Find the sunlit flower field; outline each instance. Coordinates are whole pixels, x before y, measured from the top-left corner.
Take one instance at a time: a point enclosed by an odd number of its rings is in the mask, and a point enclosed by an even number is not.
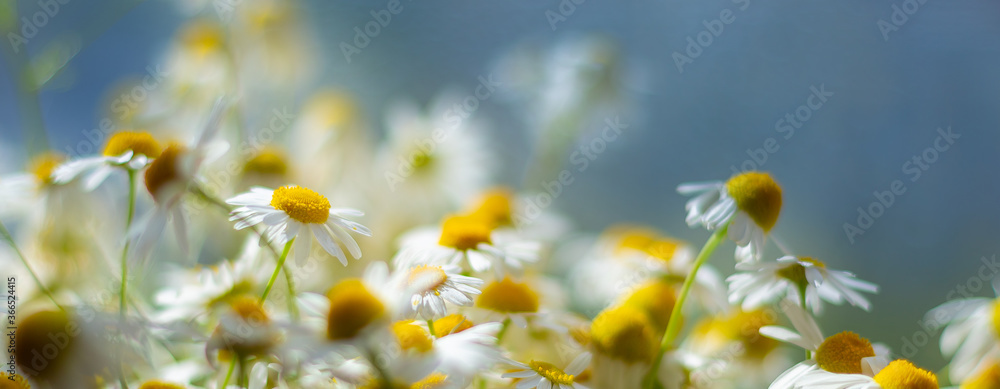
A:
[[[432,99],[398,98],[381,111],[365,106],[364,92],[320,83],[324,70],[313,48],[326,45],[348,62],[362,58],[408,2],[379,3],[344,42],[323,42],[311,36],[306,8],[281,0],[205,1],[172,1],[185,20],[144,75],[122,77],[101,103],[103,116],[67,147],[49,147],[43,122],[24,118],[19,142],[0,136],[1,150],[20,150],[26,161],[0,157],[0,239],[0,274],[7,284],[2,389],[358,388],[674,389],[691,388],[1000,388],[1000,299],[962,294],[949,301],[899,301],[927,313],[919,319],[942,332],[921,341],[938,348],[946,364],[924,365],[901,353],[896,338],[880,339],[864,332],[872,326],[845,325],[883,308],[875,299],[886,291],[863,271],[788,237],[781,224],[793,195],[782,186],[792,179],[762,168],[774,144],[767,143],[743,165],[692,180],[658,177],[685,205],[677,222],[688,230],[670,231],[640,221],[616,220],[601,231],[581,228],[578,217],[591,211],[552,206],[618,141],[643,124],[629,115],[641,109],[624,90],[644,78],[620,56],[619,42],[599,36],[574,36],[550,45],[526,45],[502,50],[487,72],[462,88],[441,85]],[[78,50],[71,44],[34,62],[13,62],[19,114],[30,119],[39,108],[36,94]],[[3,54],[15,59],[32,38],[24,26],[43,28],[65,2],[0,4],[4,32],[14,34]],[[733,0],[731,10],[704,24],[708,39],[698,34],[671,61],[683,72],[751,2]],[[858,239],[907,190],[894,182],[875,194],[875,201],[842,227],[846,239]],[[529,130],[515,147],[490,136],[506,129],[476,111],[497,99],[510,103]],[[555,31],[585,2],[565,0],[543,15]],[[948,127],[935,131],[935,159],[961,136]],[[813,112],[794,110],[776,133],[791,135]],[[833,95],[817,83],[801,107],[814,109]],[[504,166],[513,150],[528,157],[522,166]],[[980,287],[1000,290],[998,279],[983,278]],[[688,163],[701,164],[715,156],[695,153]],[[831,309],[851,320],[828,321]],[[927,170],[912,164],[916,176]]]

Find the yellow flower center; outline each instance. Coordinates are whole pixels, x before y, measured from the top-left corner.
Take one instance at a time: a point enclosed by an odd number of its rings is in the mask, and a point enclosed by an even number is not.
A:
[[[346,279],[334,286],[328,293],[331,306],[328,316],[327,331],[328,338],[332,340],[341,340],[355,337],[365,327],[384,316],[385,310],[383,303],[366,288],[360,279]]]
[[[782,192],[780,187],[769,174],[757,172],[746,172],[735,176],[728,180],[726,187],[729,194],[735,201],[739,209],[747,213],[763,231],[768,231],[776,224],[782,205]]]
[[[993,308],[993,313],[992,320],[996,334],[1000,335],[1000,298],[995,300]]]
[[[466,330],[472,327],[474,324],[463,315],[459,314],[452,314],[436,320],[433,323],[436,335],[440,337],[458,333]]]
[[[432,292],[436,295],[440,295],[438,288],[444,284],[448,279],[447,275],[440,266],[421,265],[411,269],[408,278],[408,282],[410,286],[417,285],[425,293]]]
[[[821,368],[829,372],[843,374],[862,374],[861,358],[876,356],[870,341],[861,337],[857,334],[852,332],[842,332],[826,338],[816,351],[816,361]]]
[[[442,232],[439,241],[440,246],[450,247],[460,250],[465,250],[474,249],[481,243],[491,243],[491,230],[490,226],[477,218],[466,216],[452,216],[444,220],[442,227]]]
[[[662,236],[654,230],[643,227],[613,227],[611,230],[620,237],[615,251],[619,253],[632,250],[641,252],[646,254],[653,258],[667,262],[673,258],[676,252],[685,243]]]
[[[16,348],[14,354],[16,364],[31,378],[46,378],[58,373],[67,360],[67,356],[75,344],[76,336],[79,330],[78,324],[71,320],[67,313],[60,311],[41,311],[23,318],[17,326],[15,333],[15,340]],[[42,355],[47,363],[43,364],[36,363],[37,355]]]
[[[283,176],[287,174],[288,168],[285,154],[279,150],[275,149],[265,149],[257,154],[245,163],[243,170],[244,174],[255,174],[266,175]]]
[[[144,174],[145,182],[148,191],[155,199],[158,195],[159,191],[168,184],[179,179],[180,175],[178,168],[179,159],[187,150],[182,144],[169,144],[151,164],[147,168]]]
[[[875,375],[874,380],[884,389],[939,389],[937,378],[933,373],[916,367],[910,362],[903,360],[895,360]]]
[[[650,362],[654,355],[654,347],[658,340],[654,333],[654,329],[645,314],[637,309],[627,306],[621,306],[602,311],[593,321],[591,329],[591,338],[596,351],[627,362]]]
[[[196,54],[196,55],[201,56],[216,52],[223,46],[224,38],[224,34],[221,28],[216,24],[204,21],[199,21],[188,24],[182,31],[180,39],[184,47]]]
[[[826,267],[824,263],[818,260],[808,257],[799,257],[797,262],[793,263],[789,266],[780,269],[776,272],[778,276],[791,281],[801,288],[808,285],[808,281],[805,273],[806,267],[799,262],[806,262],[811,264],[816,267],[824,268]]]
[[[433,373],[410,386],[410,389],[436,389],[444,387],[447,382],[447,376],[441,373]]]
[[[155,158],[159,156],[161,152],[161,147],[151,134],[144,132],[123,131],[115,134],[109,139],[103,152],[104,156],[111,156],[116,157],[128,151],[132,151],[136,155],[140,154],[150,158]]]
[[[352,122],[357,115],[358,109],[357,105],[354,100],[349,94],[338,91],[329,91],[320,93],[312,97],[305,110],[309,116],[315,118],[319,121],[319,127],[324,129],[340,127]]]
[[[656,279],[648,282],[630,294],[623,304],[638,309],[646,314],[659,333],[665,330],[668,323],[675,304],[676,297],[672,285],[665,281],[660,279]]]
[[[509,278],[505,278],[502,280],[493,282],[483,288],[482,292],[476,302],[476,306],[499,312],[519,313],[520,312],[537,312],[539,305],[539,298],[537,294],[528,284],[515,282]]]
[[[426,152],[419,148],[413,148],[408,155],[412,157],[412,165],[414,170],[421,170],[429,165],[433,163],[434,159],[435,159],[433,155]]]
[[[574,383],[574,375],[567,374],[562,370],[551,364],[546,362],[532,360],[529,362],[528,366],[542,377],[554,384],[571,385]]]
[[[15,374],[13,379],[5,372],[0,372],[0,389],[30,389],[31,387],[29,383],[25,379],[19,375]]]
[[[430,351],[433,347],[433,340],[428,332],[421,327],[408,321],[401,321],[393,324],[392,329],[402,350],[414,350],[422,353]]]
[[[984,369],[976,375],[968,379],[961,384],[961,389],[991,389],[1000,388],[1000,364],[994,363]]]
[[[283,211],[293,219],[303,223],[311,223],[320,224],[325,223],[328,219],[331,206],[327,198],[309,189],[296,186],[285,186],[274,190],[270,205],[277,209]]]
[[[269,323],[270,320],[260,301],[252,296],[243,295],[235,298],[231,303],[231,307],[236,314],[245,321],[252,323]]]
[[[479,206],[472,212],[471,216],[477,217],[483,220],[492,227],[512,225],[512,214],[511,195],[510,191],[501,188],[490,191],[485,194],[480,201]]]
[[[47,185],[53,182],[52,174],[56,167],[57,167],[65,160],[65,156],[57,152],[45,152],[33,158],[29,164],[29,170],[37,179],[40,182]]]
[[[185,389],[185,387],[181,385],[174,384],[166,382],[153,380],[154,381],[148,381],[142,384],[138,389]]]

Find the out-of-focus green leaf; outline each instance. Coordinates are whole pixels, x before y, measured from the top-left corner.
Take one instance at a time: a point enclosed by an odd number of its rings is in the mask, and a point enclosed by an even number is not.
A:
[[[32,60],[26,73],[30,83],[36,90],[42,89],[53,77],[62,71],[69,61],[79,53],[82,47],[81,39],[76,35],[67,35],[48,43],[42,51]]]

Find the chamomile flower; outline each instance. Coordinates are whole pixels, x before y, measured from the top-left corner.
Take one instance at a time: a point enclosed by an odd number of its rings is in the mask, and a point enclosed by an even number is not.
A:
[[[502,280],[494,281],[483,288],[481,294],[476,301],[476,307],[483,308],[500,316],[505,320],[509,320],[516,325],[523,328],[528,326],[528,318],[538,315],[540,302],[538,293],[526,283],[517,282],[509,278],[503,278]]]
[[[465,276],[458,274],[459,269],[454,266],[419,265],[399,274],[405,274],[406,289],[413,292],[410,302],[411,313],[421,317],[426,320],[432,320],[446,316],[448,312],[446,303],[462,306],[473,305],[473,296],[481,294],[479,288],[484,284],[481,279]]]
[[[84,175],[84,186],[86,190],[91,191],[101,184],[117,168],[121,168],[134,171],[143,169],[162,152],[162,148],[152,135],[146,132],[121,131],[110,137],[101,155],[74,160],[61,165],[53,171],[53,181],[58,184],[63,184]]]
[[[160,152],[159,156],[150,163],[144,173],[145,186],[155,202],[154,208],[141,222],[136,224],[129,233],[132,242],[130,258],[134,261],[142,260],[150,253],[169,221],[173,221],[175,236],[182,252],[188,253],[188,242],[186,222],[180,202],[183,196],[196,181],[198,172],[202,164],[218,157],[228,149],[228,143],[212,141],[219,129],[226,104],[220,99],[212,109],[207,122],[200,135],[191,147],[176,143],[170,144]]]
[[[777,222],[782,204],[782,189],[768,173],[748,172],[736,175],[725,182],[707,182],[682,184],[677,189],[682,195],[696,195],[685,207],[688,213],[686,220],[689,226],[702,225],[711,231],[728,225],[728,238],[737,243],[736,257],[738,261],[759,260],[762,256],[767,234]]]
[[[353,258],[361,258],[361,249],[348,231],[352,231],[370,237],[372,232],[366,227],[345,217],[362,216],[363,212],[348,208],[332,208],[327,198],[309,189],[297,186],[285,186],[277,189],[271,189],[258,187],[227,200],[228,204],[240,206],[232,212],[231,221],[236,221],[235,228],[239,230],[262,223],[267,226],[265,237],[268,242],[283,245],[294,239],[296,264],[302,265],[310,252],[312,239],[308,235],[313,235],[327,253],[338,258],[343,265],[347,266],[347,258],[338,243],[344,245]],[[300,233],[306,235],[295,239]]]
[[[441,364],[436,368],[445,374],[454,382],[467,382],[476,374],[488,369],[502,359],[501,352],[497,344],[497,336],[503,325],[497,322],[492,322],[476,325],[461,315],[452,315],[433,321],[434,325],[436,338],[433,345],[435,351]]]
[[[825,263],[810,257],[783,256],[774,262],[746,262],[737,264],[736,269],[742,271],[727,278],[729,286],[729,302],[733,304],[742,303],[743,309],[755,309],[785,298],[799,304],[800,291],[804,289],[807,306],[815,313],[821,312],[821,299],[836,304],[846,301],[867,311],[871,306],[870,302],[858,292],[877,293],[878,287],[874,284],[858,279],[852,273],[828,268]]]
[[[223,314],[216,329],[206,344],[206,355],[209,361],[213,363],[217,351],[225,350],[243,356],[253,355],[257,356],[266,354],[280,341],[280,332],[258,298],[244,295],[233,298],[229,304],[231,308]]]
[[[810,352],[813,357],[788,369],[771,384],[770,388],[775,389],[799,387],[801,384],[799,380],[811,372],[819,370],[840,375],[857,375],[866,374],[871,375],[888,361],[888,349],[880,345],[872,345],[870,341],[852,332],[846,331],[825,338],[813,317],[800,307],[786,301],[782,306],[796,331],[777,326],[765,326],[760,328],[759,333],[764,336],[796,345]]]
[[[528,389],[532,388],[547,389],[587,389],[587,387],[576,382],[577,377],[589,366],[592,355],[585,352],[576,357],[564,370],[550,363],[532,360],[526,364],[512,360],[507,362],[518,370],[503,374],[502,378],[516,378],[516,389]]]
[[[984,368],[993,360],[1000,359],[1000,298],[993,299],[977,297],[950,301],[935,308],[925,314],[925,321],[945,325],[940,338],[940,347],[943,355],[951,359],[949,366],[949,377],[956,382],[964,381],[973,373]]]
[[[969,377],[962,382],[961,389],[990,389],[1000,387],[1000,364],[995,360],[993,360],[984,368]]]
[[[870,374],[836,374],[821,370],[810,371],[804,374],[799,379],[796,388],[825,389],[938,389],[939,385],[936,375],[926,370],[914,366],[911,362],[899,359],[878,368]]]
[[[538,261],[539,243],[519,239],[511,235],[493,231],[491,224],[478,217],[472,216],[450,216],[444,220],[439,230],[427,228],[419,229],[405,235],[400,239],[402,248],[393,260],[397,268],[405,268],[422,264],[458,266],[467,264],[474,272],[484,272],[493,268],[498,277],[502,277],[508,268],[522,269],[525,263]]]
[[[639,309],[628,305],[620,305],[604,310],[594,318],[590,331],[590,346],[594,356],[593,363],[593,385],[597,387],[609,387],[638,388],[655,357],[657,345],[660,339],[654,326],[646,313]]]

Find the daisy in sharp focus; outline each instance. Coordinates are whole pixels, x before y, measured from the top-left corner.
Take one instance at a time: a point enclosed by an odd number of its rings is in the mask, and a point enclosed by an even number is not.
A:
[[[917,367],[908,361],[899,359],[877,368],[869,374],[836,374],[821,370],[816,370],[805,373],[798,380],[795,388],[822,389],[938,389],[939,385],[936,375],[926,370]]]
[[[422,228],[406,234],[401,239],[401,248],[393,260],[396,268],[406,268],[421,264],[463,266],[467,263],[471,270],[478,273],[494,269],[498,278],[503,276],[508,268],[522,269],[525,263],[537,261],[540,243],[521,240],[512,235],[494,231],[493,226],[478,216],[450,216],[443,221],[439,230],[428,228]]]
[[[794,326],[795,331],[779,326],[764,326],[759,329],[760,334],[767,337],[796,345],[810,352],[811,358],[799,363],[787,370],[774,380],[769,388],[776,389],[801,387],[800,379],[813,371],[821,371],[841,375],[863,375],[872,376],[889,362],[889,351],[885,346],[874,345],[868,340],[852,332],[846,331],[825,338],[813,317],[800,307],[785,300],[781,307]]]
[[[483,283],[482,279],[460,275],[458,266],[417,265],[404,272],[398,272],[406,279],[400,280],[407,285],[401,290],[409,290],[412,294],[410,306],[412,314],[427,320],[433,320],[446,316],[448,312],[446,302],[459,306],[469,306],[473,304],[475,295],[479,295]]]
[[[737,264],[735,269],[742,271],[727,278],[729,286],[729,302],[733,304],[742,303],[744,309],[755,309],[787,297],[793,302],[800,304],[800,294],[804,290],[807,305],[812,312],[819,313],[822,308],[822,300],[839,305],[844,301],[868,311],[871,306],[870,302],[858,292],[878,293],[878,286],[869,282],[858,279],[853,273],[828,268],[822,261],[808,257],[784,256],[773,262],[746,262]]]
[[[547,389],[589,389],[585,386],[574,381],[589,365],[593,355],[585,352],[575,358],[564,370],[550,363],[533,360],[526,364],[511,360],[507,362],[518,370],[501,375],[504,378],[516,378],[516,389],[528,389],[532,388]]]
[[[1000,308],[1000,298],[975,297],[966,299],[957,299],[941,305],[929,311],[923,321],[945,326],[941,334],[940,345],[942,354],[951,360],[948,366],[949,378],[955,382],[962,382],[975,372],[984,368],[993,360],[1000,359]],[[1000,296],[1000,289],[997,284],[997,279],[994,286],[997,295]]]
[[[685,207],[688,212],[686,220],[689,226],[702,225],[711,231],[728,225],[727,236],[737,244],[736,257],[738,261],[759,260],[762,256],[767,234],[777,222],[782,204],[782,189],[768,173],[748,172],[734,176],[724,183],[719,181],[681,184],[676,190],[683,195],[696,195],[694,199],[689,200]]]
[[[162,152],[162,148],[152,135],[146,132],[123,131],[110,136],[101,156],[88,157],[74,160],[61,165],[54,170],[53,179],[56,184],[63,184],[85,175],[84,186],[86,190],[91,191],[95,189],[109,177],[115,170],[120,168],[131,171],[137,171],[143,169]]]
[[[361,249],[348,231],[371,237],[371,230],[360,224],[345,218],[363,216],[363,212],[348,208],[332,208],[327,198],[309,189],[296,186],[285,186],[274,190],[266,188],[252,188],[250,192],[238,195],[226,201],[228,204],[240,206],[232,212],[231,221],[236,221],[235,228],[239,230],[262,223],[268,227],[263,234],[268,242],[283,245],[295,239],[294,248],[296,263],[302,266],[310,251],[312,239],[308,235],[313,235],[327,253],[339,259],[345,267],[348,261],[338,242],[346,247],[353,258],[361,258]],[[300,233],[306,235],[295,240]]]

